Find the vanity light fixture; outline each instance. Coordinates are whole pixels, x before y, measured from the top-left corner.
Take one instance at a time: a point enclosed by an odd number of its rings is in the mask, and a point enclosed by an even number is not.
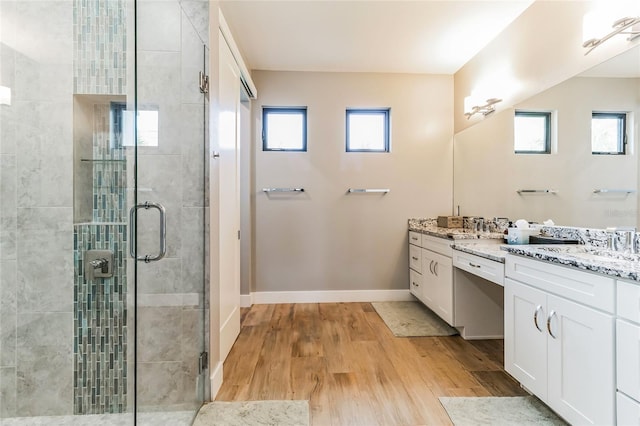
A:
[[[601,38],[592,38],[585,41],[582,46],[588,49],[585,53],[585,55],[589,54],[595,48],[609,39],[619,34],[629,35],[626,41],[632,41],[639,37],[640,37],[640,16],[636,17],[625,17],[617,20],[613,23],[611,32]],[[639,28],[634,28],[637,24]]]
[[[478,112],[484,115],[482,116],[487,116],[495,111],[495,107],[494,105],[502,101],[502,99],[495,98],[491,98],[487,99],[485,105],[470,105],[474,103],[471,96],[465,98],[465,118],[469,119]]]

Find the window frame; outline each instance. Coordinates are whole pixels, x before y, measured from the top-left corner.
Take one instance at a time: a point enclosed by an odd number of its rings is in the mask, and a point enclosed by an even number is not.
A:
[[[389,153],[390,151],[390,108],[347,108],[345,112],[345,148],[346,152],[360,152],[383,153]],[[384,119],[384,147],[381,149],[354,149],[350,147],[350,140],[349,136],[350,126],[350,117],[352,114],[361,115],[383,115]]]
[[[515,147],[515,130],[514,133],[514,154],[551,154],[552,142],[552,131],[551,127],[552,123],[552,112],[550,111],[515,110],[514,121],[518,117],[541,117],[545,119],[545,150],[517,150]]]
[[[618,136],[617,140],[618,150],[617,152],[603,152],[593,151],[593,134],[591,134],[591,155],[626,155],[627,139],[627,113],[622,112],[593,111],[591,117],[591,124],[593,120],[599,118],[618,118]]]
[[[307,152],[307,106],[289,107],[280,107],[262,106],[262,151],[273,152]],[[302,144],[301,148],[272,148],[268,147],[267,135],[268,125],[267,115],[272,114],[291,114],[296,112],[302,116]]]

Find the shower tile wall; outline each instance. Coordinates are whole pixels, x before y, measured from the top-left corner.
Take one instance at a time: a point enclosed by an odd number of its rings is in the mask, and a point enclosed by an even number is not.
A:
[[[73,177],[72,103],[73,83],[73,11],[70,2],[2,0],[0,4],[1,54],[0,84],[12,88],[12,105],[0,106],[0,357],[0,416],[60,415],[72,413],[73,344]]]

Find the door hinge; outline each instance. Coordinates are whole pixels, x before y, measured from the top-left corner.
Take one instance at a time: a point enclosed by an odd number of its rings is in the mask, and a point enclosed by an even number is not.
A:
[[[238,230],[237,233],[238,240],[242,239],[241,238],[241,234],[240,232],[242,231]]]
[[[208,369],[208,352],[205,351],[200,354],[199,359],[199,374],[203,374],[204,370]]]
[[[209,76],[200,71],[199,74],[199,88],[201,93],[207,94],[209,90]]]

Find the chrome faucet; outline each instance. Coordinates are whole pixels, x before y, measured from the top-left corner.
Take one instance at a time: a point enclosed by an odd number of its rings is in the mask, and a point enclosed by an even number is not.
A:
[[[111,278],[114,274],[114,255],[111,250],[93,249],[91,250],[87,250],[84,255],[84,276],[89,280],[93,280],[97,278]]]
[[[636,227],[619,227],[617,228],[607,228],[606,230],[608,235],[607,242],[607,248],[614,251],[636,254],[639,251],[636,243]]]
[[[100,272],[104,274],[108,272],[109,263],[107,259],[105,258],[101,258],[90,261],[89,263],[93,268],[95,272]]]

